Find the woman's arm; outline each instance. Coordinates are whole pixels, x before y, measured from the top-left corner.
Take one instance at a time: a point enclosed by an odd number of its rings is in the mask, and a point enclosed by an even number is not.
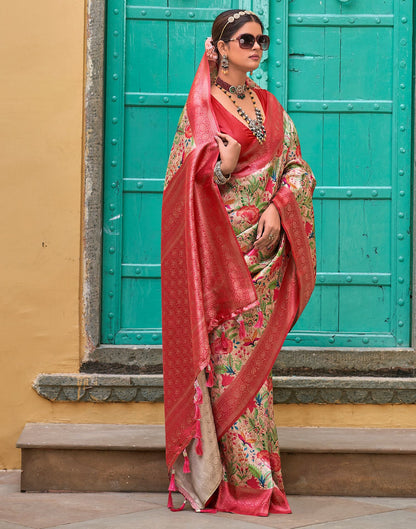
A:
[[[232,173],[237,165],[241,149],[241,145],[233,138],[229,135],[218,132],[215,138],[218,145],[219,151],[219,155],[221,162],[221,170],[224,175],[228,175]]]

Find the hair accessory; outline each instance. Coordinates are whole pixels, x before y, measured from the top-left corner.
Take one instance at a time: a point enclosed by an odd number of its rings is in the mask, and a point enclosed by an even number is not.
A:
[[[227,74],[228,72],[229,64],[228,59],[226,54],[222,55],[221,66],[223,74]]]
[[[221,160],[218,160],[215,165],[214,170],[214,179],[215,183],[219,185],[223,185],[228,182],[228,181],[231,177],[231,173],[227,176],[222,173],[221,168]],[[225,341],[225,336],[224,334],[224,340],[221,341],[222,345]]]
[[[211,37],[207,37],[205,41],[205,48],[208,61],[217,61],[218,59],[218,55],[215,50],[215,47],[212,42],[212,38]]]
[[[218,41],[221,40],[223,33],[228,24],[232,23],[236,20],[238,20],[241,16],[248,15],[248,14],[255,15],[255,13],[251,11],[247,10],[243,11],[241,11],[236,13],[228,18],[227,21],[222,30],[219,38]]]

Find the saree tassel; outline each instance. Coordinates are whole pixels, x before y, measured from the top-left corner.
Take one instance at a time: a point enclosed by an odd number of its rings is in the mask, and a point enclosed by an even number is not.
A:
[[[239,321],[239,338],[242,339],[246,338],[246,330],[244,320],[241,316],[241,318]]]
[[[255,325],[253,326],[256,328],[261,328],[263,326],[264,320],[264,316],[262,311],[260,310],[258,310],[258,319]]]
[[[225,335],[225,331],[223,331],[221,335],[221,345],[224,351],[228,349],[228,345],[227,340]]]
[[[208,378],[206,384],[207,387],[213,387],[214,380],[213,377],[213,367],[211,359],[208,366],[209,368],[209,373]]]
[[[186,499],[183,503],[181,507],[177,508],[176,509],[173,505],[172,495],[172,491],[169,491],[167,507],[173,512],[178,512],[183,510],[185,506],[186,502]]]
[[[216,514],[218,512],[217,509],[200,509],[196,510],[196,512],[201,513],[211,513]]]
[[[171,477],[170,476],[170,481],[168,490],[171,492],[173,492],[177,491],[176,485],[175,482],[175,472],[176,471],[172,470]]]
[[[201,388],[198,386],[200,385],[196,385],[195,403],[197,404],[201,404],[203,400],[203,397]]]
[[[201,437],[201,431],[200,420],[196,421],[195,432],[195,437],[200,439]]]
[[[195,448],[197,455],[202,456],[203,454],[201,438],[202,437],[201,432],[201,431],[200,420],[196,421],[196,427],[195,425],[196,430],[195,433],[195,437],[197,440],[196,446]]]
[[[167,506],[172,512],[176,512],[181,511],[184,509],[186,503],[186,499],[180,508],[175,508],[173,504],[172,493],[173,492],[177,491],[177,490],[175,482],[175,470],[172,470],[169,487],[168,501]]]
[[[199,405],[195,403],[195,412],[194,419],[199,420],[201,418],[201,414]]]
[[[196,450],[197,455],[201,456],[203,455],[202,444],[201,439],[197,437]]]
[[[190,468],[190,464],[188,455],[186,449],[183,452],[184,462],[183,469],[183,473],[189,473],[191,472]]]

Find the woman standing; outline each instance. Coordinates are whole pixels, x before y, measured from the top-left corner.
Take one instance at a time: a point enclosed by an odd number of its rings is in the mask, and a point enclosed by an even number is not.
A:
[[[297,133],[293,122],[272,94],[254,84],[246,75],[259,66],[263,51],[269,48],[269,37],[264,35],[261,20],[251,11],[228,10],[217,17],[179,122],[167,168],[162,215],[162,307],[167,464],[170,475],[169,491],[179,490],[188,502],[198,511],[215,510],[265,516],[271,513],[290,513],[283,486],[276,428],[274,421],[271,370],[286,336],[306,305],[315,284],[315,247],[312,196],[315,180],[310,168],[302,158]],[[169,508],[175,510],[169,493]]]

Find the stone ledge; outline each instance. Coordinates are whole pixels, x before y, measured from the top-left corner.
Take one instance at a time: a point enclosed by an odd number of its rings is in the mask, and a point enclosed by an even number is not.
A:
[[[36,377],[33,386],[38,394],[52,401],[77,401],[100,402],[163,402],[163,375],[106,375],[102,374],[90,375],[76,373],[74,374],[41,374]]]
[[[37,492],[48,491],[83,491],[88,492],[119,491],[167,491],[169,485],[166,470],[164,425],[83,424],[27,423],[16,445],[22,450],[22,463],[21,490]],[[416,429],[278,427],[279,444],[286,491],[291,494],[358,496],[414,497],[416,493],[416,475],[414,471],[416,452]]]
[[[385,403],[412,404],[416,403],[416,377],[353,377],[273,376],[274,398],[274,403],[354,403],[387,404]],[[39,374],[33,383],[33,387],[39,395],[51,401],[78,402],[163,402],[163,378],[162,374],[152,375],[113,375],[77,373],[73,374]]]
[[[353,348],[283,347],[275,364],[273,371],[275,375],[286,376],[380,376],[384,377],[399,376],[407,377],[416,376],[416,351],[411,348],[398,348],[394,349],[378,348]],[[111,345],[101,345],[88,354],[81,366],[80,371],[84,373],[99,374],[162,374],[162,345],[137,346]]]
[[[22,432],[17,442],[16,447],[24,449],[38,449],[45,448],[54,449],[117,450],[142,451],[153,450],[165,452],[165,425],[143,425],[68,423],[26,423]],[[416,454],[416,429],[362,428],[302,427],[278,427],[279,445],[281,451],[297,453],[343,453]]]
[[[91,450],[120,450],[143,451],[152,450],[165,452],[165,429],[163,425],[138,425],[79,423],[26,423],[16,445],[17,448],[28,449],[39,449],[46,448],[50,449]]]

